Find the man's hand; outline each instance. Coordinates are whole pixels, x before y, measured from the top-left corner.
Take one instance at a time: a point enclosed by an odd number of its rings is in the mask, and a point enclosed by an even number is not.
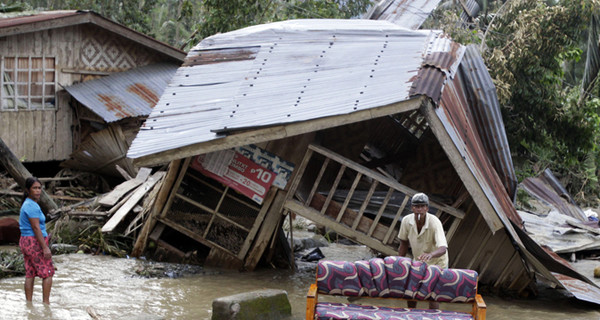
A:
[[[421,255],[416,259],[419,261],[427,262],[433,258],[433,255],[430,253],[425,253]]]

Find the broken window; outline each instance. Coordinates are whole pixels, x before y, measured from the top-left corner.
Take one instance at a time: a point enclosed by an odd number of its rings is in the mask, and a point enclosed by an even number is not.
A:
[[[55,58],[51,57],[0,57],[0,87],[2,88],[0,92],[0,110],[4,111],[9,110],[40,110],[55,109],[56,74],[55,63]]]

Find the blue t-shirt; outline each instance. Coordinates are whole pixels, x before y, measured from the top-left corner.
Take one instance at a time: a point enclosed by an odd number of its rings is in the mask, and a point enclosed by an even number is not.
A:
[[[46,218],[42,211],[40,207],[36,202],[29,198],[27,198],[21,207],[20,212],[20,217],[19,222],[20,226],[21,236],[35,236],[29,218],[35,218],[39,219],[40,228],[44,237],[47,237],[47,233],[45,225]]]

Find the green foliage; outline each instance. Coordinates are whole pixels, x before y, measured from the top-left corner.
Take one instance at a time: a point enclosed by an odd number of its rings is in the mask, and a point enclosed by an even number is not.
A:
[[[584,54],[586,31],[593,12],[598,12],[598,3],[594,0],[551,1],[513,0],[509,1],[485,1],[489,11],[482,10],[481,15],[466,27],[458,17],[463,8],[454,8],[446,11],[439,27],[443,29],[459,42],[480,44],[484,58],[497,89],[508,138],[519,179],[537,175],[549,167],[559,178],[566,188],[581,200],[587,192],[597,195],[598,139],[600,135],[598,102],[593,99],[581,98],[581,88],[573,87],[573,83],[565,82],[566,78],[573,79]]]
[[[131,248],[131,239],[127,239],[117,235],[105,234],[101,231],[101,227],[97,227],[84,230],[80,235],[79,242],[80,250],[94,254],[105,254],[124,258]]]
[[[131,251],[133,239],[125,237],[115,234],[106,234],[102,233],[100,224],[93,220],[71,220],[67,214],[55,221],[51,222],[48,226],[49,233],[51,233],[53,242],[58,243],[72,244],[77,246],[86,253],[99,254],[106,254],[120,257],[124,257],[127,253]]]
[[[3,278],[15,276],[23,276],[25,273],[24,260],[23,256],[19,250],[2,250],[0,253],[0,279]]]
[[[227,32],[249,26],[263,23],[293,19],[328,18],[338,18],[345,19],[355,17],[365,12],[371,4],[371,0],[203,0],[201,20],[193,42],[217,33]]]

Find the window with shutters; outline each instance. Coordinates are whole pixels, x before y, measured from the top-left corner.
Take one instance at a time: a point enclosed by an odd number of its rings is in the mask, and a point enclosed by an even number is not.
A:
[[[0,85],[1,89],[0,94],[0,110],[5,111],[34,110],[56,109],[55,99],[56,79],[55,58],[51,57],[0,57]]]

